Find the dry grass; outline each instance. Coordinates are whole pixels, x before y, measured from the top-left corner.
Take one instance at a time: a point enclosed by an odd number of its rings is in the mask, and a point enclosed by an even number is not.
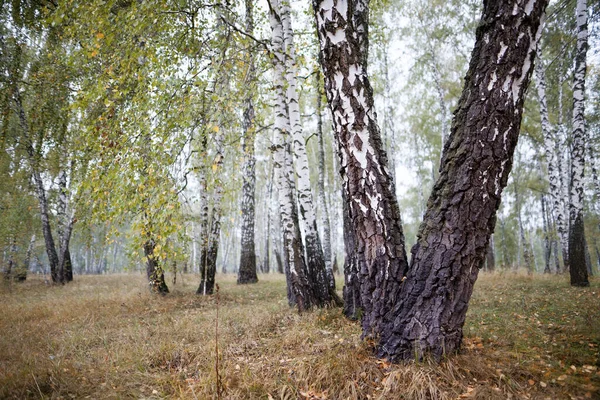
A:
[[[339,309],[319,310],[300,316],[286,305],[284,279],[279,276],[261,276],[258,285],[237,286],[233,275],[217,277],[221,287],[219,314],[220,375],[225,389],[223,397],[229,399],[327,399],[447,399],[466,398],[489,399],[542,399],[599,398],[600,375],[596,366],[600,341],[599,280],[593,280],[591,289],[571,289],[563,277],[482,274],[476,286],[465,330],[465,348],[463,353],[438,364],[427,363],[392,365],[372,357],[368,344],[359,340],[360,327],[342,317]],[[208,399],[216,397],[215,349],[216,298],[194,296],[197,277],[184,276],[166,297],[155,297],[147,293],[144,278],[136,275],[77,276],[75,282],[65,287],[48,287],[35,278],[0,289],[0,299],[3,309],[0,319],[0,398],[167,398]]]

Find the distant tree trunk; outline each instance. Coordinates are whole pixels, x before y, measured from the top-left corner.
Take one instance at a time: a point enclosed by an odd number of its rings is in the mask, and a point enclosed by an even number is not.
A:
[[[25,281],[30,268],[31,260],[36,238],[36,234],[33,234],[30,240],[26,253],[25,259],[22,268],[17,268],[14,275],[14,279],[20,282]]]
[[[541,201],[542,215],[542,221],[544,248],[544,261],[545,265],[544,269],[544,273],[547,274],[551,272],[550,264],[551,258],[552,247],[551,245],[550,232],[547,209],[546,204],[545,195],[540,196]]]
[[[417,242],[412,251],[411,264],[393,312],[393,320],[383,328],[377,355],[394,361],[423,358],[426,353],[438,359],[460,350],[466,313],[475,282],[494,228],[502,191],[507,182],[519,133],[525,92],[528,86],[540,31],[540,21],[547,5],[547,0],[528,1],[524,6],[519,0],[485,1],[482,19],[476,33],[476,40],[462,94],[455,112],[450,135],[444,148],[439,177],[432,191],[424,219],[420,227]]]
[[[575,66],[573,90],[573,117],[571,175],[569,249],[569,262],[571,286],[589,286],[588,273],[586,262],[586,246],[583,214],[585,149],[585,119],[584,115],[585,103],[585,86],[587,42],[588,33],[587,28],[587,5],[586,0],[577,0],[576,12],[577,30],[577,49],[575,59]]]
[[[317,133],[319,146],[318,151],[318,199],[321,210],[321,224],[323,228],[323,256],[325,263],[327,278],[327,282],[331,299],[339,306],[343,306],[343,302],[337,294],[335,278],[332,265],[331,254],[331,232],[329,212],[325,194],[325,177],[326,173],[325,166],[325,156],[323,136],[322,105],[322,96],[321,87],[322,77],[320,73],[316,73],[317,95]]]
[[[156,244],[152,238],[149,238],[144,245],[144,251],[146,259],[146,272],[149,283],[150,292],[164,295],[170,292],[165,282],[163,269],[159,265],[157,258],[154,252]]]
[[[275,213],[273,205],[273,197],[274,175],[274,167],[272,164],[271,169],[270,178],[267,185],[267,205],[266,209],[267,217],[267,228],[265,234],[265,245],[263,265],[263,273],[269,273],[271,269],[270,253],[271,241],[278,237],[276,233],[276,224],[273,220]],[[272,250],[277,251],[278,247],[275,243]],[[282,269],[281,273],[283,273]]]
[[[373,90],[370,84],[366,69],[366,60],[368,45],[368,1],[342,1],[334,2],[314,0],[313,5],[320,43],[321,54],[320,58],[325,80],[325,90],[332,115],[344,192],[355,236],[355,254],[358,270],[361,304],[363,311],[362,320],[363,336],[379,337],[386,317],[396,303],[402,279],[407,269],[407,263],[402,226],[392,178],[374,112]]]
[[[237,283],[242,284],[254,283],[258,281],[257,274],[255,244],[255,172],[254,140],[255,132],[253,98],[254,83],[256,78],[253,51],[249,47],[247,56],[248,70],[245,81],[248,92],[245,102],[245,107],[243,119],[243,129],[242,148],[244,155],[242,195],[242,208],[241,245],[240,262]],[[252,35],[254,30],[253,9],[253,0],[245,0],[246,16],[246,31]]]
[[[487,271],[490,272],[494,272],[495,270],[495,252],[494,241],[494,237],[493,233],[490,237],[490,239],[486,255],[486,263]]]
[[[538,44],[537,54],[538,58],[535,69],[537,84],[538,99],[540,104],[540,113],[548,175],[549,186],[552,203],[552,209],[556,222],[557,231],[563,250],[563,254],[566,255],[568,247],[568,223],[564,211],[562,190],[561,185],[560,166],[557,161],[556,145],[557,141],[553,129],[549,120],[547,104],[545,69],[541,58],[542,50],[541,44]],[[567,257],[563,261],[568,262]]]
[[[8,257],[7,264],[4,271],[4,276],[5,280],[9,280],[13,279],[13,268],[15,268],[16,264],[15,256],[17,251],[17,247],[15,238],[13,237],[9,246],[8,253]]]
[[[280,252],[276,249],[274,249],[274,254],[276,259],[277,267],[277,271],[278,273],[283,274],[285,273],[284,269],[284,265],[282,260]]]
[[[515,204],[517,211],[517,217],[519,228],[519,235],[520,241],[523,257],[523,261],[528,274],[532,274],[534,270],[534,263],[528,242],[526,239],[524,226],[523,225],[522,213],[521,209],[522,201],[519,184],[517,179],[514,179]]]

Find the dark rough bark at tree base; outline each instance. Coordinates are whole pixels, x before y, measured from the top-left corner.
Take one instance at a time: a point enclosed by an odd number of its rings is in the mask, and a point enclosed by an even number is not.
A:
[[[378,356],[394,361],[420,359],[428,355],[438,360],[460,349],[468,304],[494,228],[502,191],[507,182],[518,137],[526,88],[529,84],[540,28],[540,20],[549,1],[545,0],[529,1],[484,1],[483,16],[476,33],[476,41],[462,95],[455,113],[450,136],[444,147],[439,176],[428,202],[428,207],[419,231],[417,243],[412,250],[411,264],[394,310],[392,320],[384,327],[377,350]]]
[[[585,256],[585,236],[583,219],[581,214],[580,214],[571,227],[569,237],[569,248],[570,282],[572,286],[585,287],[590,285],[588,277],[588,273]]]

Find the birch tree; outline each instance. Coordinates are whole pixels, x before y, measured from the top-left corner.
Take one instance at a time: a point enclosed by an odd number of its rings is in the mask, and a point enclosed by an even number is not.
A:
[[[428,206],[412,254],[410,267],[398,263],[399,268],[381,276],[384,285],[389,284],[395,291],[387,313],[374,316],[371,305],[364,302],[363,333],[370,334],[373,330],[379,334],[378,356],[396,360],[419,358],[429,353],[438,359],[459,349],[468,303],[494,227],[502,191],[506,185],[519,132],[525,92],[528,86],[540,30],[540,22],[548,1],[546,0],[485,2],[463,91],[443,154],[438,178],[428,202]],[[375,162],[380,146],[371,133],[377,131],[372,115],[371,95],[366,74],[360,63],[359,31],[351,22],[353,10],[368,6],[361,2],[315,0],[313,4],[321,46],[321,59],[329,101],[341,155],[342,177],[353,217],[360,212],[363,220],[372,215],[387,216],[383,195],[371,191],[370,181],[385,174],[385,165]],[[380,236],[383,245],[361,256],[361,269],[370,272],[370,277],[361,282],[361,293],[367,288],[373,288],[379,299],[391,300],[373,285],[379,282],[377,273],[397,259],[405,263],[404,242],[381,237],[371,224],[360,225],[354,222],[359,248],[370,238]],[[394,226],[381,221],[387,235],[402,235],[398,214]],[[352,184],[359,186],[362,197],[352,190]],[[395,260],[388,250],[396,245]],[[396,202],[393,197],[388,197],[388,204]],[[357,175],[363,179],[357,182],[352,178]]]
[[[353,2],[325,0],[313,2],[320,45],[320,57],[325,83],[325,90],[333,120],[344,193],[348,217],[352,221],[355,243],[354,255],[356,260],[361,299],[363,335],[381,335],[383,322],[395,304],[403,277],[407,269],[407,262],[400,216],[392,178],[374,112],[373,90],[370,84],[366,69],[366,58],[368,46],[368,1]]]
[[[585,150],[585,136],[586,132],[585,121],[585,86],[587,42],[588,38],[587,19],[587,0],[577,0],[576,13],[577,35],[577,49],[575,59],[575,66],[573,88],[572,150],[570,185],[570,199],[569,216],[570,220],[569,231],[569,250],[568,254],[571,286],[589,286],[588,273],[586,265],[586,248],[583,213]]]
[[[274,4],[270,4],[270,20],[272,32],[271,48],[273,60],[273,78],[275,90],[274,120],[275,138],[273,146],[273,160],[279,200],[281,225],[283,230],[283,240],[284,262],[287,284],[289,305],[297,305],[299,311],[310,309],[315,303],[315,297],[304,256],[304,249],[301,237],[295,195],[294,173],[291,157],[291,140],[290,135],[291,127],[289,121],[285,88],[285,56],[283,27],[279,13]]]
[[[244,155],[242,197],[241,209],[242,213],[241,242],[241,250],[238,280],[239,284],[258,282],[256,270],[255,234],[254,230],[255,220],[255,187],[256,183],[254,146],[255,126],[255,114],[253,102],[253,93],[256,74],[252,49],[250,47],[247,51],[247,71],[245,79],[248,92],[245,101],[245,109],[243,117],[243,141],[242,150]],[[254,31],[253,0],[245,0],[245,6],[246,30],[248,34],[253,35]],[[265,256],[268,257],[268,244]],[[267,245],[268,243],[268,232],[267,234]]]
[[[317,227],[317,221],[310,180],[310,171],[300,113],[299,97],[297,89],[297,77],[296,52],[290,12],[289,0],[270,0],[271,11],[276,14],[276,20],[280,20],[283,30],[284,57],[286,100],[293,151],[294,169],[296,175],[298,206],[303,223],[307,269],[319,303],[325,304],[330,302],[332,295],[335,296],[334,285],[328,282],[329,277],[333,277],[332,271],[327,271],[321,243]]]
[[[539,43],[537,51],[538,62],[536,64],[535,71],[537,82],[537,91],[540,108],[541,123],[548,175],[549,189],[552,202],[552,210],[556,220],[557,230],[563,253],[566,256],[568,247],[568,225],[564,211],[563,198],[561,194],[560,178],[560,169],[557,163],[556,143],[555,132],[550,122],[548,110],[546,91],[547,87],[545,69],[542,57],[542,43]],[[565,262],[568,262],[568,258],[564,257]]]

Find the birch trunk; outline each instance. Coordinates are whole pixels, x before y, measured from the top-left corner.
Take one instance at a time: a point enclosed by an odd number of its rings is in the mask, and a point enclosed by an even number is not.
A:
[[[255,162],[254,147],[255,127],[254,123],[255,115],[253,104],[253,94],[256,75],[252,50],[248,48],[248,72],[245,80],[248,93],[245,102],[245,109],[243,117],[243,136],[242,148],[244,156],[243,174],[242,195],[242,205],[241,248],[239,270],[237,284],[255,283],[258,281],[257,274],[255,242]],[[246,31],[252,35],[254,30],[253,9],[253,0],[246,0]]]
[[[338,301],[338,305],[341,305],[339,297],[337,296],[335,278],[332,265],[331,233],[329,210],[326,199],[325,186],[325,178],[326,174],[325,163],[325,156],[323,132],[322,109],[322,96],[321,87],[322,77],[320,73],[316,73],[317,95],[317,117],[318,153],[318,200],[321,211],[321,224],[323,228],[323,256],[325,264],[327,276],[327,282],[331,296]]]
[[[545,195],[540,196],[541,202],[543,229],[544,255],[544,274],[547,274],[551,272],[550,265],[552,249],[551,242],[550,233],[550,229],[547,210],[546,201]]]
[[[326,304],[331,302],[335,290],[331,291],[328,281],[326,266],[317,226],[317,222],[310,180],[310,172],[307,154],[300,116],[299,98],[297,90],[297,72],[295,48],[291,21],[289,0],[271,0],[272,10],[279,15],[275,19],[280,19],[283,30],[286,92],[286,98],[293,148],[294,168],[297,179],[297,191],[299,211],[303,222],[307,270],[309,275],[309,280],[313,286],[317,304]]]
[[[14,88],[14,100],[21,128],[25,137],[27,153],[32,172],[33,181],[39,204],[42,229],[45,243],[46,251],[48,257],[52,281],[55,283],[65,283],[61,280],[59,272],[59,258],[52,233],[46,193],[39,168],[38,158],[35,151],[29,126],[21,98],[19,88]]]
[[[59,262],[58,271],[62,281],[67,282],[71,282],[73,278],[72,263],[69,248],[70,240],[74,221],[73,212],[69,209],[67,189],[67,174],[65,170],[59,172],[59,180],[58,184],[59,190],[59,195],[57,211],[57,220],[59,244],[58,252]]]
[[[32,255],[35,244],[36,236],[34,233],[31,237],[27,250],[23,266],[22,268],[18,268],[15,274],[15,280],[20,282],[25,281],[30,268],[31,260]]]
[[[343,188],[356,241],[354,250],[357,263],[361,303],[363,309],[362,322],[363,336],[378,336],[382,333],[383,323],[396,302],[407,264],[400,214],[395,194],[393,179],[389,169],[374,111],[373,90],[370,84],[365,66],[368,46],[368,8],[366,2],[326,1],[314,0],[313,4],[320,43],[320,58],[325,80],[325,90],[332,115],[335,135],[338,147]]]
[[[13,238],[10,245],[9,246],[8,253],[8,257],[7,264],[4,271],[4,278],[5,280],[9,280],[13,279],[13,268],[17,269],[15,267],[17,263],[15,259],[15,256],[17,251],[17,247],[15,238],[13,236]]]
[[[432,191],[424,219],[420,227],[417,242],[413,248],[410,268],[393,312],[393,322],[388,323],[382,333],[377,355],[394,361],[423,358],[428,353],[438,360],[459,350],[463,336],[463,327],[470,297],[494,227],[502,191],[506,186],[519,133],[525,92],[529,83],[542,19],[548,0],[505,0],[484,2],[483,16],[476,32],[476,40],[465,82],[442,158],[439,176]]]
[[[212,206],[210,224],[207,224],[207,237],[205,238],[207,246],[202,249],[201,262],[201,280],[196,293],[203,295],[212,295],[214,291],[216,268],[220,238],[220,223],[222,211],[221,205],[223,194],[223,186],[221,178],[224,157],[223,150],[224,136],[221,129],[219,129],[215,138],[216,154],[213,162],[214,190],[212,198]]]
[[[571,286],[589,286],[588,273],[586,265],[586,251],[583,212],[585,149],[585,85],[587,42],[588,38],[587,21],[587,0],[577,0],[576,12],[577,34],[577,47],[575,59],[575,65],[573,93],[572,149],[569,218],[570,216],[569,237],[569,250],[568,254]]]
[[[568,251],[568,225],[563,204],[564,198],[562,194],[561,184],[560,167],[557,162],[557,156],[556,147],[557,139],[549,119],[547,105],[545,69],[541,59],[542,49],[541,45],[538,45],[537,53],[538,61],[535,68],[535,72],[537,81],[537,91],[540,108],[541,123],[544,142],[544,148],[546,156],[550,194],[552,202],[552,211],[556,221],[557,231],[563,252],[564,258],[564,262],[568,262],[566,255]]]
[[[295,195],[295,189],[290,147],[290,127],[284,86],[286,85],[285,76],[285,63],[283,26],[277,10],[270,6],[270,19],[272,31],[272,45],[274,70],[275,104],[274,110],[275,116],[274,124],[275,134],[275,139],[273,147],[273,157],[275,172],[275,179],[277,183],[283,239],[283,251],[288,293],[288,302],[292,305],[297,305],[300,312],[310,309],[316,302],[304,257],[304,250],[301,238]]]

